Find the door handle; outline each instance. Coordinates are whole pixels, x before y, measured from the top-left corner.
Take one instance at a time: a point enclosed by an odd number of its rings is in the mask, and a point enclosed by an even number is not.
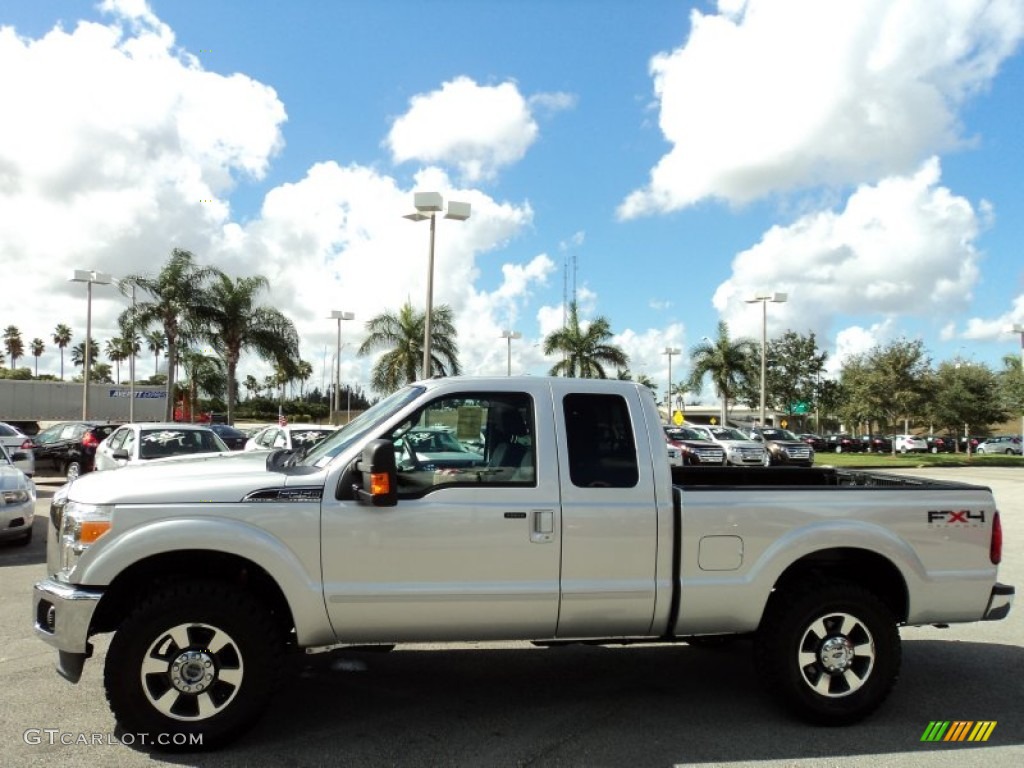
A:
[[[547,543],[553,541],[554,537],[554,509],[536,509],[531,511],[531,531],[530,538],[533,543]]]

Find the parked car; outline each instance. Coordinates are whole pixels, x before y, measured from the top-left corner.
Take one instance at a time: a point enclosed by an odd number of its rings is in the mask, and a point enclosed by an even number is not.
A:
[[[196,424],[170,423],[137,423],[123,425],[119,427],[96,448],[95,470],[107,470],[144,463],[150,461],[178,456],[225,453],[231,450],[208,426]]]
[[[822,451],[827,450],[828,446],[827,442],[824,437],[813,433],[802,433],[797,435],[798,439],[802,440],[812,446],[815,451]]]
[[[865,443],[859,438],[847,433],[833,433],[825,436],[827,448],[829,451],[837,453],[850,452],[863,452],[865,449]]]
[[[906,434],[899,434],[894,436],[892,442],[895,450],[900,453],[919,452],[927,452],[929,447],[927,441],[921,436]]]
[[[244,432],[229,425],[217,422],[212,422],[207,426],[220,437],[231,450],[239,451],[244,449],[249,437]]]
[[[717,426],[693,425],[691,428],[708,439],[721,445],[725,451],[726,457],[726,463],[744,466],[764,464],[766,451],[762,443],[751,440],[742,432],[736,428]]]
[[[37,469],[40,474],[56,474],[65,476],[69,481],[94,470],[96,447],[120,425],[120,423],[91,421],[67,421],[57,423],[42,431],[33,438],[35,449]]]
[[[749,437],[754,440],[762,442],[766,450],[763,462],[765,466],[784,465],[813,466],[815,453],[811,445],[801,440],[793,433],[785,429],[765,427],[755,427],[750,432]]]
[[[396,459],[400,467],[428,470],[433,469],[462,469],[485,464],[483,455],[470,450],[459,442],[452,430],[446,427],[431,427],[417,426],[396,437],[394,441],[395,445]]]
[[[1014,435],[1003,435],[990,437],[982,442],[977,446],[977,453],[982,454],[989,454],[1022,455],[1022,448],[1021,437]]]
[[[673,426],[664,428],[669,454],[670,463],[674,466],[709,465],[722,465],[726,463],[725,452],[723,447],[709,440],[698,432],[687,427],[677,427]]]
[[[925,437],[928,452],[935,454],[946,452],[955,452],[957,445],[957,437],[948,435],[926,435]]]
[[[4,444],[0,441],[0,540],[13,539],[20,545],[27,545],[32,539],[36,490],[33,480],[14,464]]]
[[[877,453],[891,453],[893,449],[893,440],[891,436],[872,434],[864,435],[859,438],[862,443],[864,452]]]
[[[31,438],[15,426],[6,422],[0,422],[0,443],[6,447],[9,461],[26,475],[31,478],[36,472],[34,445]]]
[[[248,439],[244,447],[246,451],[282,448],[289,450],[297,450],[303,455],[335,431],[336,427],[298,424],[271,425],[264,428]]]

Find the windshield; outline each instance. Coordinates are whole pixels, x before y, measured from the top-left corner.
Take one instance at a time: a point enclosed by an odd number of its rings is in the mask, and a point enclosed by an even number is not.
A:
[[[750,439],[738,430],[733,428],[717,427],[712,427],[711,431],[715,438],[719,440],[738,440],[747,441]]]
[[[394,393],[365,411],[314,448],[298,463],[302,465],[323,467],[349,446],[376,428],[391,415],[419,396],[424,391],[423,387],[408,386]]]
[[[799,439],[790,431],[782,429],[763,429],[761,433],[765,439],[772,440],[784,440],[795,441]]]

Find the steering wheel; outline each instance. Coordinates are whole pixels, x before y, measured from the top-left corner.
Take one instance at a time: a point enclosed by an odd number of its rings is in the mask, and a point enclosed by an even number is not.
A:
[[[399,462],[399,470],[405,469],[407,471],[422,471],[423,467],[422,463],[409,443],[410,442],[404,437],[400,439],[402,451],[402,457]]]

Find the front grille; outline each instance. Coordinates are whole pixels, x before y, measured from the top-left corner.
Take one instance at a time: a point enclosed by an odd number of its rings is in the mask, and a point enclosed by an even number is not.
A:
[[[696,452],[702,464],[703,463],[708,463],[721,464],[724,460],[724,453],[722,450],[708,449],[698,449]]]
[[[810,459],[811,455],[809,448],[792,447],[788,447],[783,450],[791,460],[796,460],[805,461]]]

